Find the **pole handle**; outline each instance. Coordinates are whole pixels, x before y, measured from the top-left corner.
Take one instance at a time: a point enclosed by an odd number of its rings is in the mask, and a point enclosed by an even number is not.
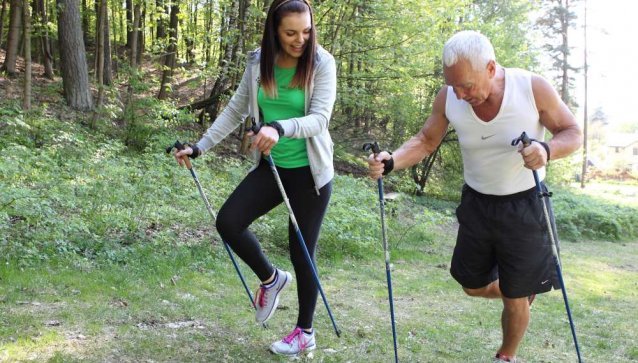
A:
[[[514,146],[518,145],[519,143],[523,143],[523,146],[526,147],[530,145],[532,141],[526,133],[524,130],[521,135],[517,138],[513,140],[512,139],[511,145]]]
[[[364,143],[362,147],[363,151],[372,151],[375,155],[375,156],[379,154],[381,151],[377,141],[372,142]],[[387,169],[388,164],[390,160],[381,160],[384,165],[384,169],[388,170]],[[385,176],[385,171],[384,174]]]
[[[176,140],[174,144],[166,148],[166,153],[170,153],[174,148],[181,151],[185,149],[185,146],[178,140]],[[186,156],[182,156],[182,159],[185,163],[188,170],[192,169],[192,165],[189,157],[185,155]]]

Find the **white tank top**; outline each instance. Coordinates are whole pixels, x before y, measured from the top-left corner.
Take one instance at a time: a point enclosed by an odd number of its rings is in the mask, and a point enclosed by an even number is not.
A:
[[[477,116],[469,103],[457,99],[452,87],[448,86],[445,115],[456,131],[462,152],[465,182],[473,189],[483,194],[498,195],[508,195],[527,190],[535,186],[532,170],[526,168],[517,147],[511,145],[512,140],[519,137],[524,130],[531,139],[544,140],[545,128],[540,124],[531,84],[531,73],[522,69],[505,68],[505,88],[503,101],[496,117],[488,122],[483,121]],[[543,180],[545,176],[545,167],[538,170],[539,179]]]

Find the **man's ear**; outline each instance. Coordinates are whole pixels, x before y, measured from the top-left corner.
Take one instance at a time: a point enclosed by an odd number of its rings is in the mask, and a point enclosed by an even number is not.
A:
[[[495,76],[496,72],[496,64],[495,60],[489,60],[486,66],[486,71],[487,69],[490,78],[492,78]]]

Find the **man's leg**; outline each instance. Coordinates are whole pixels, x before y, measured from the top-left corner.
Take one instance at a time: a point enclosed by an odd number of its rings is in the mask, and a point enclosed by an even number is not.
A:
[[[499,286],[499,279],[484,287],[476,289],[463,288],[468,296],[490,298],[501,298],[503,302],[504,307],[502,312],[501,321],[503,335],[502,344],[498,351],[500,354],[511,357],[515,356],[519,345],[523,338],[529,322],[530,314],[528,298],[525,297],[512,299],[502,296]]]

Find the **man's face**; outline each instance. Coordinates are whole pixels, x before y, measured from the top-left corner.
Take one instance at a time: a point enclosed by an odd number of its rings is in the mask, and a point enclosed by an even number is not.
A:
[[[464,59],[460,59],[455,65],[448,67],[444,67],[444,75],[446,84],[452,87],[457,99],[462,99],[473,106],[477,106],[483,103],[489,96],[491,89],[491,81],[494,77],[495,73],[495,61],[490,61],[482,70],[478,70],[473,69],[471,63]]]

